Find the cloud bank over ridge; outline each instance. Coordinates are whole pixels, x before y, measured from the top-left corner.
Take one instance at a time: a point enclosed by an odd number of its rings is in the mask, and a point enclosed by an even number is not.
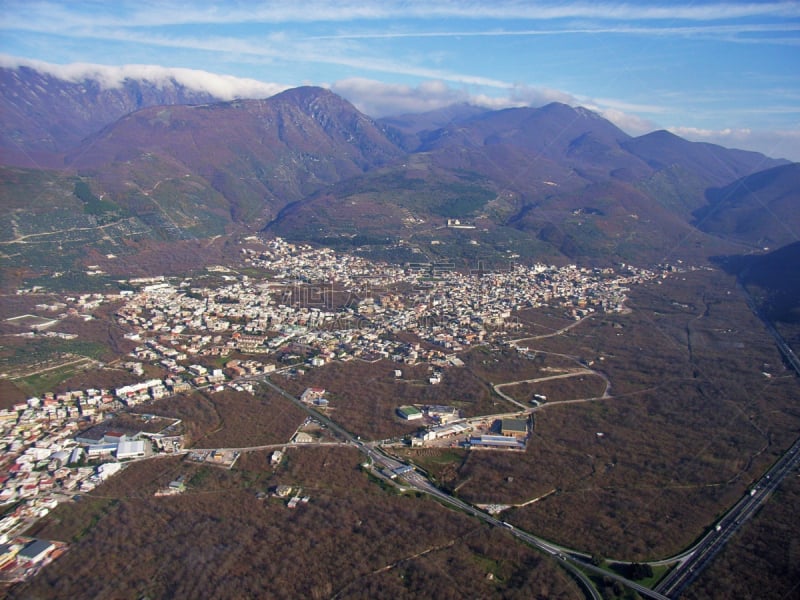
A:
[[[118,89],[128,80],[143,80],[157,86],[171,85],[173,81],[195,91],[205,92],[223,100],[229,100],[247,98],[265,98],[276,94],[290,87],[276,83],[268,83],[257,80],[217,74],[195,69],[165,67],[156,65],[127,65],[113,66],[83,63],[77,63],[61,65],[0,55],[0,67],[12,69],[22,67],[27,67],[68,82],[77,83],[87,80],[95,81],[104,89]]]

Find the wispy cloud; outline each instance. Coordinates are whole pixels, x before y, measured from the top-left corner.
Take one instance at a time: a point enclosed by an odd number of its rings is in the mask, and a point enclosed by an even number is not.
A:
[[[798,58],[794,46],[800,45],[800,1],[628,1],[444,0],[306,0],[302,2],[233,0],[222,5],[214,1],[126,0],[104,1],[4,0],[0,29],[0,51],[55,61],[84,61],[59,68],[60,77],[79,77],[89,72],[89,62],[125,62],[139,65],[98,70],[97,77],[113,86],[126,76],[170,77],[212,90],[219,97],[264,96],[301,83],[328,84],[372,116],[426,110],[462,101],[494,108],[562,102],[592,108],[630,133],[642,133],[658,127],[657,121],[687,128],[687,137],[736,143],[757,139],[740,132],[795,127]],[[158,70],[141,63],[161,62],[162,57],[189,69]],[[738,57],[727,62],[717,57],[719,40],[740,45],[725,47]],[[250,73],[250,83],[205,71]],[[255,81],[262,76],[269,81],[285,80],[287,85]],[[740,135],[722,133],[728,125]],[[771,139],[798,139],[775,134]],[[758,51],[743,44],[760,44]]]
[[[705,3],[689,2],[656,4],[605,2],[525,2],[517,0],[477,2],[410,0],[387,0],[380,2],[364,2],[360,0],[322,0],[293,3],[277,0],[256,3],[248,2],[230,2],[222,6],[215,2],[201,0],[189,4],[148,0],[118,1],[115,11],[106,10],[102,2],[65,4],[56,2],[30,2],[18,0],[5,2],[7,11],[45,21],[79,25],[91,21],[99,26],[122,26],[141,27],[192,24],[346,22],[398,19],[436,19],[441,18],[479,20],[523,19],[530,21],[543,21],[563,19],[583,19],[627,21],[650,20],[723,21],[745,18],[792,18],[800,16],[800,4],[791,1],[775,2],[731,2]],[[125,17],[115,16],[121,8]]]
[[[800,33],[800,23],[774,23],[725,25],[710,24],[685,26],[630,26],[626,25],[582,27],[578,28],[565,26],[536,29],[504,29],[441,31],[342,32],[328,35],[311,36],[307,39],[320,40],[343,39],[363,40],[382,39],[427,38],[505,37],[545,37],[573,35],[623,34],[643,36],[658,36],[713,37],[732,41],[757,42],[800,43],[800,39],[793,37],[777,37],[773,34],[791,34]],[[755,37],[751,34],[770,34],[770,37]]]
[[[494,78],[433,68],[407,61],[385,58],[368,53],[365,48],[337,44],[320,46],[307,40],[298,40],[286,35],[263,36],[257,40],[253,40],[222,36],[203,37],[145,33],[134,30],[124,30],[95,29],[91,31],[76,32],[75,36],[85,40],[91,39],[118,42],[122,41],[156,47],[207,52],[228,55],[239,60],[243,56],[266,61],[280,60],[289,63],[313,63],[351,68],[359,70],[417,77],[427,79],[438,79],[461,84],[503,89],[511,88],[512,84]]]

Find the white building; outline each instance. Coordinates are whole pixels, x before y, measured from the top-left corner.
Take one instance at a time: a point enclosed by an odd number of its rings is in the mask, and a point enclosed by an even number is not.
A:
[[[145,457],[145,442],[142,440],[136,440],[134,441],[121,441],[118,445],[116,453],[117,460],[121,460],[130,458]]]

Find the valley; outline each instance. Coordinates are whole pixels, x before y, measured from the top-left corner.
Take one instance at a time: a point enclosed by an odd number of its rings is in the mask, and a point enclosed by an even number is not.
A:
[[[662,130],[633,138],[591,110],[561,104],[494,110],[467,106],[374,120],[328,89],[301,86],[261,100],[219,101],[174,90],[174,102],[130,84],[110,99],[116,106],[101,124],[73,111],[77,89],[66,86],[51,114],[68,125],[60,138],[45,117],[6,122],[0,183],[0,423],[3,439],[0,530],[7,597],[226,597],[230,586],[251,597],[462,597],[465,579],[480,597],[662,597],[658,589],[692,597],[720,597],[717,588],[753,596],[764,583],[758,572],[718,587],[774,537],[792,548],[800,532],[786,519],[796,501],[794,462],[768,487],[764,477],[786,460],[800,435],[797,374],[782,356],[769,327],[797,352],[799,164],[688,140]],[[678,587],[670,587],[698,541],[718,530],[727,545]],[[731,530],[725,516],[758,488],[762,512]],[[767,571],[780,590],[791,590],[797,573],[778,556]],[[48,559],[27,558],[40,544],[54,540]],[[3,85],[27,85],[3,70]],[[61,85],[35,77],[29,85]]]
[[[321,390],[327,400],[313,411],[357,440],[368,440],[399,461],[420,465],[434,486],[472,505],[507,506],[503,519],[515,527],[587,555],[641,562],[658,561],[682,551],[793,442],[800,423],[793,401],[796,381],[728,275],[713,269],[664,268],[661,272],[633,271],[621,278],[610,270],[544,267],[467,275],[408,270],[276,240],[265,243],[252,238],[243,242],[240,263],[172,283],[161,276],[126,282],[133,292],[85,295],[71,318],[66,312],[47,331],[74,331],[88,342],[98,334],[69,324],[77,317],[113,307],[116,323],[127,339],[107,365],[69,378],[36,395],[54,399],[65,425],[77,417],[83,427],[113,414],[153,414],[180,420],[184,455],[135,462],[82,498],[115,499],[97,520],[110,526],[136,501],[130,492],[111,492],[110,484],[140,472],[138,490],[159,489],[181,472],[189,483],[186,500],[212,493],[221,500],[269,492],[282,469],[247,470],[263,444],[278,444],[292,461],[309,452],[339,452],[312,435],[309,448],[291,442],[303,421],[302,412],[256,381],[264,377],[297,399],[308,389]],[[397,417],[399,406],[451,405],[461,415],[492,419],[521,410],[533,418],[526,450],[472,450],[456,437],[446,447],[414,448],[420,425]],[[117,382],[116,400],[90,412],[81,387],[101,388],[105,370],[129,370],[137,363],[150,379],[135,397],[126,392],[142,380],[131,373]],[[205,468],[192,462],[193,447],[242,452],[230,468],[227,482],[191,475]],[[27,532],[55,540],[59,522],[77,520],[83,505],[66,495],[50,515]],[[98,551],[100,530],[89,535],[64,534],[72,562]],[[64,586],[62,570],[76,568],[62,557],[17,591],[25,596],[49,579]],[[309,507],[322,499],[319,476],[295,478],[312,497]],[[595,374],[604,388],[574,388],[573,376]],[[65,309],[73,300],[40,294],[38,306]],[[371,573],[348,571],[364,585],[383,585],[378,567]],[[402,564],[428,563],[419,549]],[[37,411],[27,407],[20,422],[37,421]],[[80,586],[103,586],[83,574]],[[389,479],[380,494],[397,494]],[[140,527],[152,518],[144,512],[135,518]],[[530,387],[524,396],[515,388],[523,382]],[[498,322],[489,321],[499,300]],[[415,306],[410,319],[401,309]],[[547,586],[561,585],[549,575]],[[4,341],[16,334],[7,327]]]

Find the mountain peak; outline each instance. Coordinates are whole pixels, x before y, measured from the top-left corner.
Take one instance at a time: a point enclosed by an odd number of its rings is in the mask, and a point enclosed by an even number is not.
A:
[[[291,88],[281,92],[272,97],[276,100],[285,99],[294,101],[307,99],[339,97],[328,89],[320,86],[301,86],[299,87]]]

